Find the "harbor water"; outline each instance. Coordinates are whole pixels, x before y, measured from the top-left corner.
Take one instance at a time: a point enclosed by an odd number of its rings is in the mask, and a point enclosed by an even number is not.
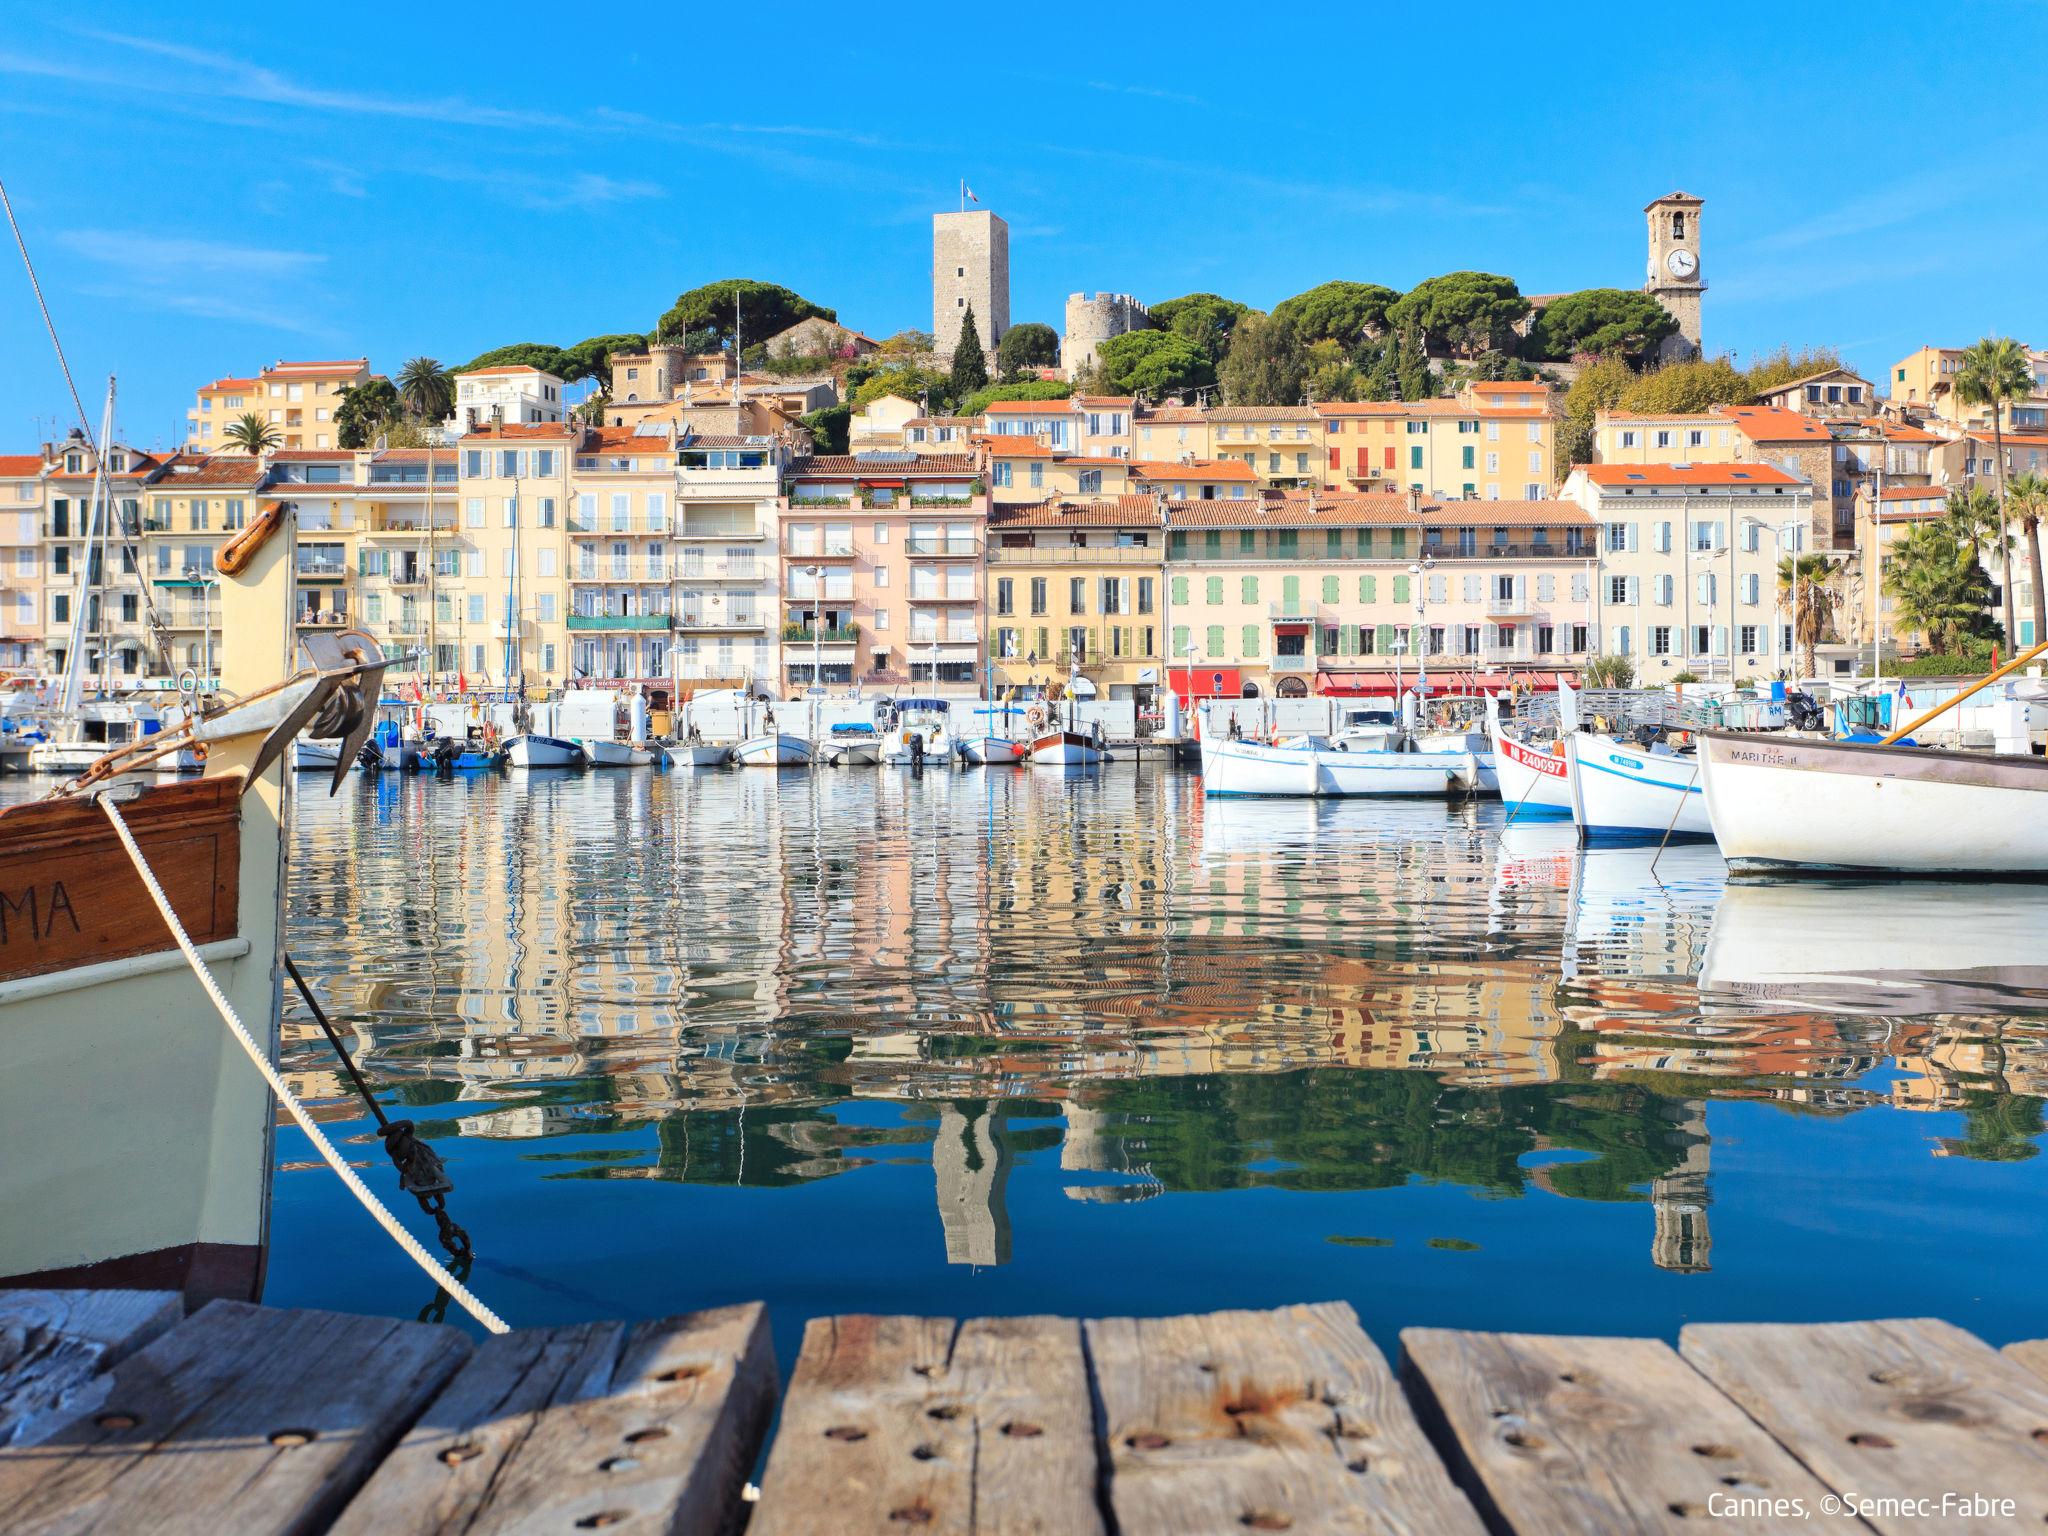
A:
[[[1405,1325],[1672,1336],[1687,1321],[1940,1315],[1996,1343],[2041,1332],[2035,1278],[2048,1254],[2048,1160],[2039,1156],[2048,1078],[2048,887],[1957,884],[1731,884],[1712,845],[1577,850],[1568,823],[1511,825],[1500,803],[1204,801],[1197,777],[1150,761],[1093,771],[592,773],[450,780],[354,774],[335,798],[304,777],[290,884],[290,946],[394,1116],[411,1116],[446,1158],[479,1257],[471,1284],[514,1324],[654,1315],[755,1297],[770,1302],[785,1365],[807,1315],[842,1312],[1152,1314],[1345,1298],[1385,1347]],[[288,1121],[279,1127],[268,1301],[411,1314],[431,1290],[372,1227]],[[423,1230],[304,1009],[291,1007],[284,1053],[294,1081],[378,1189]]]

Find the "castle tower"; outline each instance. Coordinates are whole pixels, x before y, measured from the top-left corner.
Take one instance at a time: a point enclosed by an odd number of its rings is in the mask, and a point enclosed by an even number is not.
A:
[[[1683,1160],[1667,1174],[1651,1181],[1650,1193],[1653,1210],[1652,1262],[1659,1268],[1682,1273],[1701,1273],[1711,1269],[1711,1235],[1708,1213],[1710,1198],[1707,1185],[1711,1148],[1702,1103],[1688,1100],[1676,1130],[1686,1140]]]
[[[1702,347],[1701,307],[1705,285],[1701,258],[1700,225],[1703,200],[1681,191],[1656,199],[1645,207],[1648,224],[1648,278],[1644,289],[1678,320],[1679,332],[1663,343],[1659,359],[1667,362],[1701,355]]]
[[[956,347],[967,308],[972,307],[981,341],[991,358],[1009,325],[1009,262],[1007,222],[993,212],[978,210],[933,215],[933,332],[937,354],[947,359]]]
[[[1095,362],[1098,347],[1104,341],[1150,325],[1149,310],[1129,294],[1085,293],[1069,294],[1065,307],[1065,326],[1061,347],[1061,370],[1070,381]]]

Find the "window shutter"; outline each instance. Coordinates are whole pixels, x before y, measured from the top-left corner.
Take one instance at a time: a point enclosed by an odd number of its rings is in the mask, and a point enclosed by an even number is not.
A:
[[[1322,589],[1322,598],[1324,602],[1333,604],[1339,601],[1340,579],[1334,575],[1327,575],[1323,578]]]
[[[1635,553],[1639,550],[1638,542],[1639,524],[1629,522],[1626,526],[1626,552]]]
[[[1629,605],[1636,606],[1640,604],[1639,587],[1639,576],[1628,576],[1626,580],[1626,600]]]
[[[1713,653],[1718,656],[1724,656],[1728,654],[1729,631],[1726,626],[1715,626],[1713,636]]]

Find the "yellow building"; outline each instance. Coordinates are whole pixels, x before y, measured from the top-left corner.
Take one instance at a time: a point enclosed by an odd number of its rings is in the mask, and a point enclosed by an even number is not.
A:
[[[497,687],[522,677],[529,687],[560,684],[571,674],[566,580],[572,461],[583,439],[582,427],[546,423],[501,426],[469,433],[460,441],[460,523],[457,536],[463,562],[466,645],[463,671]],[[376,614],[376,593],[365,591],[365,618],[403,627],[402,638],[412,639],[423,633],[425,610],[401,597],[397,614]]]
[[[1213,457],[1221,461],[1242,463],[1252,470],[1261,485],[1285,489],[1319,485],[1324,467],[1324,422],[1316,406],[1218,406],[1205,411]]]
[[[1038,503],[1050,499],[1078,499],[1120,496],[1131,488],[1132,465],[1120,456],[1074,454],[1047,446],[1043,439],[1000,436],[987,439],[990,490],[997,505]]]
[[[214,557],[221,544],[245,527],[256,513],[269,473],[265,464],[241,455],[196,456],[180,453],[162,462],[144,489],[140,552],[143,574],[151,588],[154,610],[177,669],[192,669],[203,678],[217,677],[220,652],[218,585]]]
[[[1919,408],[1962,426],[1990,428],[1989,407],[1962,404],[1954,387],[1963,362],[1964,348],[1924,346],[1892,366],[1890,398],[1894,408]],[[2009,404],[2004,417],[2007,427],[2038,431],[2048,426],[2048,351],[2029,351],[2034,384],[2029,397]]]
[[[671,429],[665,428],[603,427],[587,430],[575,450],[568,523],[570,667],[573,677],[640,682],[652,689],[666,689],[671,674],[672,617],[670,580],[677,574],[670,515],[677,484],[676,440]]]
[[[1161,531],[1159,503],[1147,494],[1085,501],[1046,501],[1031,505],[997,505],[989,513],[985,602],[987,645],[998,687],[1035,695],[1075,679],[1078,694],[1149,702],[1161,677]]]
[[[1211,432],[1206,412],[1199,408],[1183,406],[1163,406],[1142,411],[1135,416],[1133,426],[1133,452],[1137,458],[1156,461],[1173,461],[1185,458],[1201,460],[1213,457]]]
[[[188,412],[188,447],[200,452],[235,452],[226,441],[226,428],[245,414],[253,414],[279,430],[281,449],[330,449],[338,446],[333,419],[343,389],[368,381],[372,376],[365,358],[344,360],[278,361],[264,368],[256,378],[220,378],[198,390],[194,408]]]
[[[1373,492],[1413,490],[1434,499],[1539,500],[1551,496],[1559,477],[1555,457],[1555,420],[1547,386],[1540,383],[1477,383],[1468,385],[1457,398],[1407,402],[1328,402],[1315,407],[1324,425],[1323,488]]]

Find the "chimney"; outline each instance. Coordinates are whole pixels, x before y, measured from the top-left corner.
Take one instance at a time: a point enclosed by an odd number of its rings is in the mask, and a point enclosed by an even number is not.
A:
[[[1419,520],[1421,513],[1421,493],[1420,488],[1412,485],[1407,490],[1408,510],[1410,517]]]

